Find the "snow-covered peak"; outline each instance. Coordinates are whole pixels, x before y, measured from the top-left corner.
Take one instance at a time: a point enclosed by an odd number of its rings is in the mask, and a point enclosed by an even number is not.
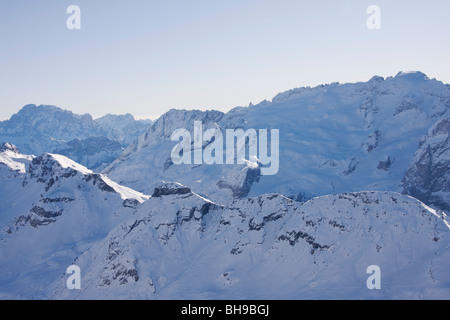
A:
[[[14,153],[17,154],[19,153],[19,151],[16,146],[7,142],[5,142],[0,145],[0,152],[5,153],[3,152],[9,151]]]
[[[27,182],[30,180],[35,180],[38,182],[46,184],[46,190],[53,188],[59,188],[55,184],[59,183],[61,180],[74,178],[77,181],[82,184],[91,183],[102,191],[117,193],[124,200],[135,200],[141,203],[149,199],[151,197],[144,194],[118,184],[107,177],[106,175],[98,174],[62,155],[52,154],[47,153],[37,158],[33,159],[28,171],[29,175],[26,180]]]
[[[395,77],[395,79],[404,79],[421,81],[424,80],[429,80],[428,76],[425,74],[419,71],[400,71]]]
[[[66,157],[61,155],[53,154],[49,153],[45,155],[44,154],[43,159],[47,158],[51,158],[57,161],[57,162],[62,168],[66,169],[68,168],[79,172],[85,175],[89,174],[93,174],[93,171],[88,169],[85,167],[77,163]]]
[[[22,174],[26,172],[26,166],[33,160],[33,156],[29,155],[25,155],[21,154],[16,146],[12,144],[6,142],[1,144],[0,149],[0,163],[5,165],[12,170],[18,173]]]
[[[209,111],[189,110],[178,110],[172,109],[159,118],[152,126],[149,131],[146,135],[147,138],[151,136],[166,138],[170,138],[174,130],[179,129],[185,129],[189,131],[193,130],[194,121],[200,121],[204,124],[218,122],[222,119],[224,115],[222,112],[213,110]]]
[[[394,89],[392,86],[393,82],[401,86],[406,86],[406,91],[411,83],[421,83],[430,80],[427,75],[419,71],[411,71],[407,72],[401,71],[394,77],[390,77],[386,79],[380,76],[374,76],[368,82],[363,82],[344,84],[340,84],[339,82],[335,82],[328,84],[323,84],[312,88],[310,87],[301,87],[293,89],[277,94],[272,100],[272,104],[275,105],[286,101],[293,100],[310,96],[316,96],[319,94],[324,94],[333,88],[343,86],[347,88],[342,91],[346,91],[349,87],[358,88],[362,85],[365,90],[373,92],[387,92]],[[265,103],[260,106],[268,105]]]
[[[95,123],[99,125],[107,132],[114,132],[118,136],[123,134],[123,139],[127,140],[131,137],[126,137],[126,135],[132,134],[134,130],[143,133],[151,127],[152,121],[150,120],[136,120],[134,116],[130,113],[122,115],[108,114],[100,118],[94,120]]]
[[[382,82],[386,80],[383,77],[379,76],[375,75],[377,76],[373,76],[369,81],[370,82]]]
[[[86,125],[91,125],[93,121],[92,116],[88,114],[78,115],[72,112],[58,107],[53,105],[40,105],[30,104],[25,106],[16,114],[11,117],[11,121],[17,124],[21,124],[27,121],[31,121],[27,124],[32,125],[30,124],[46,125],[42,122],[46,119],[49,120],[69,121],[72,119],[80,121]]]
[[[161,145],[165,141],[170,141],[173,132],[178,129],[184,129],[193,132],[194,128],[194,122],[198,121],[202,122],[204,130],[215,127],[218,122],[223,118],[224,114],[219,111],[180,110],[172,109],[159,118],[150,128],[146,133],[142,135],[129,146],[125,150],[111,165],[106,168],[103,172],[109,175],[110,172],[120,166],[123,161],[128,159],[132,155],[142,150],[149,150],[150,147],[155,147],[162,146],[161,150],[156,151],[155,155],[158,154],[156,161],[163,162],[163,166],[169,167],[173,164],[170,158],[170,151],[173,147],[169,149],[167,145]],[[152,193],[155,184],[162,179],[153,179],[150,184],[147,179],[141,179],[141,175],[138,171],[143,171],[147,168],[155,167],[154,163],[140,159],[143,162],[138,164],[141,170],[134,170],[132,180],[139,180],[141,184],[146,186],[146,188],[137,188],[134,186],[131,188],[148,193]],[[116,181],[121,183],[121,179],[118,180],[112,177]],[[177,179],[172,180],[177,181]]]
[[[99,180],[92,171],[63,156],[46,153],[38,157],[33,159],[28,169],[28,173],[25,179],[25,184],[35,181],[39,183],[44,183],[46,192],[52,188],[57,189],[64,181],[75,178],[77,180],[93,180],[94,186],[98,180]],[[107,184],[105,184],[104,181],[100,186],[100,188],[107,190],[102,186]]]

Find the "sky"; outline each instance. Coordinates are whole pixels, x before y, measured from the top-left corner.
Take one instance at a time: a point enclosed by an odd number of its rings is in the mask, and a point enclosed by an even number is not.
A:
[[[450,83],[450,0],[369,0],[167,0],[163,1],[143,0],[1,0],[0,6],[0,120],[5,120],[28,104],[51,104],[80,114],[89,113],[96,118],[108,113],[117,114],[131,113],[137,118],[156,118],[173,108],[228,111],[234,107],[255,104],[265,99],[270,100],[278,93],[294,88],[336,82],[340,83],[366,81],[375,75],[386,77],[395,75],[400,71],[420,71],[445,83]],[[378,5],[381,10],[381,29],[369,30],[366,23],[371,14],[367,13],[368,5]],[[68,30],[66,22],[72,15],[67,13],[69,5],[77,5],[80,9],[81,30]]]

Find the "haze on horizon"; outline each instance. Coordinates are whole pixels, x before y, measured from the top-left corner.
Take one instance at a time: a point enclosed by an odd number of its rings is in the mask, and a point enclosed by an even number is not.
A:
[[[300,86],[313,86],[325,83],[366,81],[375,75],[386,77],[395,75],[400,71],[418,70],[445,83],[450,83],[450,43],[447,38],[450,33],[449,0],[413,1],[322,0],[318,1],[281,0],[215,1],[200,0],[186,1],[177,0],[163,1],[136,0],[132,2],[73,0],[52,1],[4,0],[0,5],[0,39],[2,46],[0,53],[0,120],[7,119],[27,104],[50,104],[82,114],[89,113],[96,117],[109,113],[118,114],[132,113],[136,118],[156,118],[172,108],[229,110],[234,107],[271,99],[277,93]],[[67,7],[74,4],[81,8],[81,30],[70,30],[66,27]],[[381,9],[381,30],[367,30],[367,6],[377,4]]]

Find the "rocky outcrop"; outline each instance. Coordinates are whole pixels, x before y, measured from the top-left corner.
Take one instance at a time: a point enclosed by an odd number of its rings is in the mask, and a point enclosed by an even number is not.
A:
[[[430,130],[427,136],[422,139],[420,146],[403,179],[402,184],[404,193],[411,195],[430,205],[433,205],[441,209],[450,210],[450,117],[437,122]]]
[[[183,195],[191,193],[191,189],[178,183],[167,183],[165,182],[155,188],[152,197],[159,197],[171,195]]]

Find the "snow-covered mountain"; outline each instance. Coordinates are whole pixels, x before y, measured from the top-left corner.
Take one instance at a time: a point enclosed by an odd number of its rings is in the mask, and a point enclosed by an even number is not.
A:
[[[197,195],[184,186],[175,184],[165,184],[156,188],[153,197],[138,208],[132,217],[118,226],[104,239],[98,242],[76,259],[76,263],[83,271],[83,289],[78,291],[67,290],[65,282],[66,276],[62,276],[51,298],[58,299],[304,299],[450,299],[449,275],[446,269],[450,260],[449,244],[450,238],[448,219],[443,213],[432,210],[416,199],[390,192],[366,192],[319,197],[302,204],[276,194],[234,201],[228,205],[218,205]],[[367,267],[378,265],[382,271],[382,290],[371,291],[367,287]]]
[[[0,145],[0,299],[367,299],[450,299],[450,219],[441,209],[450,209],[449,143],[450,125],[450,87],[419,72],[402,72],[393,78],[374,77],[366,83],[334,84],[290,90],[255,106],[234,108],[231,112],[170,110],[134,140],[130,137],[142,130],[132,116],[108,116],[94,121],[90,115],[81,116],[50,106],[27,106],[8,121],[0,123],[0,138],[6,142]],[[263,175],[263,159],[249,158],[241,164],[176,164],[171,155],[176,143],[171,138],[176,129],[183,129],[194,138],[196,120],[203,123],[203,132],[212,129],[226,136],[226,129],[279,129],[279,142],[268,141],[268,149],[279,145],[279,172],[274,175]],[[74,263],[81,269],[81,290],[68,290],[66,269]],[[381,290],[368,290],[368,266],[378,266],[381,270]],[[187,145],[193,153],[209,151],[216,139],[208,138],[199,145],[193,141]],[[111,162],[120,147],[121,155],[100,173],[83,166]],[[242,146],[253,147],[257,141],[244,139]],[[237,150],[233,149],[234,161],[238,161]]]
[[[110,163],[123,152],[123,148],[127,146],[139,136],[147,131],[152,121],[137,120],[131,115],[108,115],[94,120],[90,114],[78,115],[54,106],[43,105],[39,106],[33,105],[27,105],[9,119],[0,123],[0,142],[7,142],[15,144],[22,153],[39,155],[45,152],[52,152],[66,155],[77,162],[94,169],[99,169]]]
[[[237,197],[254,196],[275,192],[297,199],[308,199],[315,196],[364,190],[393,191],[422,190],[414,193],[420,199],[438,207],[448,207],[448,176],[444,174],[440,179],[440,192],[430,190],[437,187],[412,179],[402,182],[417,153],[429,144],[423,144],[423,139],[437,122],[448,119],[450,106],[450,87],[419,72],[402,72],[394,77],[384,78],[376,76],[364,83],[341,84],[337,83],[310,88],[299,88],[279,94],[271,102],[265,101],[255,106],[236,108],[226,114],[207,112],[172,110],[156,121],[148,132],[127,148],[123,154],[104,171],[114,180],[142,192],[151,192],[158,180],[178,181],[189,186],[196,192],[214,201],[224,202]],[[171,151],[177,143],[170,140],[172,132],[180,128],[192,131],[194,121],[203,121],[205,129],[217,127],[224,133],[225,129],[278,129],[280,133],[279,144],[280,167],[278,174],[261,176],[255,165],[174,165],[171,158]],[[439,167],[448,166],[449,148],[441,148],[439,159],[444,162]],[[432,197],[426,195],[433,192]]]
[[[0,246],[0,298],[46,298],[48,281],[63,272],[62,267],[70,265],[75,257],[85,251],[91,244],[107,235],[110,230],[123,220],[129,218],[135,208],[149,197],[116,184],[104,176],[97,174],[61,155],[47,154],[35,158],[20,155],[13,145],[4,145],[0,154]]]
[[[33,157],[34,156],[24,155],[20,153],[16,146],[9,143],[2,143],[0,146],[0,171],[5,175],[1,178],[6,178],[7,176],[16,178],[15,177],[26,172],[26,165],[32,161]]]
[[[318,197],[303,204],[278,194],[270,194],[219,204],[200,196],[183,184],[162,182],[153,191],[151,197],[119,185],[103,175],[97,174],[61,155],[45,154],[39,157],[22,156],[12,144],[3,144],[0,154],[0,214],[0,299],[9,299],[292,299],[450,299],[450,278],[446,269],[450,262],[450,226],[448,217],[443,212],[434,210],[414,198],[392,192],[361,192]],[[74,263],[81,269],[82,289],[73,291],[68,289],[66,269]],[[381,290],[370,291],[367,287],[367,267],[377,265],[382,269]]]

